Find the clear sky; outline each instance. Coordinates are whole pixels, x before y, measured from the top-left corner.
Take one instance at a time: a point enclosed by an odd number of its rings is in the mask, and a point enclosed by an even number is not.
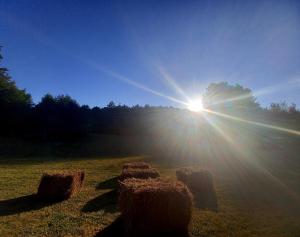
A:
[[[238,83],[253,90],[261,104],[265,106],[274,101],[296,102],[299,108],[300,97],[300,1],[147,1],[87,1],[69,0],[60,1],[0,0],[0,45],[4,46],[3,51],[3,66],[10,68],[10,73],[20,88],[24,88],[32,94],[35,103],[46,93],[59,94],[69,94],[81,104],[104,106],[111,100],[130,105],[137,104],[166,105],[181,106],[174,101],[170,101],[167,96],[185,101],[185,95],[192,98],[201,93],[210,82],[223,81]]]

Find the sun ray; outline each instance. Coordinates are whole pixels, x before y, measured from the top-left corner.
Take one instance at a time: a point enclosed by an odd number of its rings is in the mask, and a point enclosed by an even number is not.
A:
[[[177,83],[175,81],[171,75],[162,67],[158,67],[159,72],[160,72],[163,77],[170,85],[170,86],[174,88],[175,92],[176,92],[182,96],[185,100],[189,101],[190,99]]]
[[[160,97],[162,97],[169,100],[180,104],[186,106],[188,105],[188,103],[171,96],[166,95],[158,91],[152,89],[146,86],[128,78],[113,71],[106,69],[105,69],[102,67],[96,67],[99,69],[103,72],[109,75],[114,78],[124,82],[135,87],[150,93]]]
[[[286,191],[290,196],[291,197],[299,203],[300,203],[300,199],[299,195],[288,187],[288,186],[275,176],[269,171],[260,165],[258,163],[255,159],[252,159],[251,155],[247,155],[245,151],[239,146],[237,144],[231,137],[224,132],[221,128],[211,121],[212,120],[206,116],[208,115],[204,115],[205,120],[229,143],[238,153],[241,156],[238,156],[239,159],[244,158],[243,161],[247,162],[250,166],[250,164],[265,175],[282,189]]]
[[[250,124],[254,125],[271,129],[275,130],[292,134],[300,136],[300,131],[296,130],[290,129],[285,128],[273,125],[271,125],[263,123],[252,121],[226,114],[214,111],[209,109],[203,108],[203,111],[223,117],[229,119],[233,120]]]

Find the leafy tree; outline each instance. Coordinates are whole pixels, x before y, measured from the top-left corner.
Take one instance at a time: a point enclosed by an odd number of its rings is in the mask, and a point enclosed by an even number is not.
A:
[[[112,101],[111,101],[107,104],[107,108],[115,108],[116,106],[116,104]]]
[[[0,110],[1,114],[0,119],[0,134],[2,135],[6,134],[13,135],[17,133],[21,134],[25,133],[28,129],[27,124],[29,120],[30,109],[32,105],[31,95],[24,90],[19,89],[11,78],[8,73],[8,69],[4,67],[0,67]],[[0,64],[3,58],[1,54],[1,46],[0,49]]]
[[[271,103],[269,108],[269,112],[270,111],[274,113],[281,113],[296,114],[300,111],[297,110],[297,107],[295,103],[291,103],[291,105],[289,105],[285,102],[280,102],[282,103]]]
[[[250,89],[245,88],[238,84],[234,85],[230,85],[226,82],[220,82],[218,83],[211,83],[207,88],[203,96],[203,102],[205,107],[218,110],[239,111],[243,111],[256,109],[260,108],[258,102],[257,104],[256,99],[253,95]]]
[[[299,113],[299,111],[298,111],[295,103],[292,103],[288,108],[288,113],[293,114]]]
[[[288,112],[287,111],[287,104],[284,102],[280,102],[282,103],[271,103],[270,106],[270,111],[274,113]]]
[[[80,137],[85,133],[84,114],[81,109],[78,103],[68,95],[61,95],[54,97],[51,94],[47,94],[42,98],[40,103],[36,105],[35,110],[36,117],[39,127],[39,131],[44,139],[70,139]]]
[[[11,78],[8,73],[8,69],[4,67],[0,67],[0,108],[2,109],[12,107],[28,107],[32,106],[32,102],[31,95],[29,94],[24,90],[19,89]],[[3,58],[1,54],[1,46],[0,49],[0,64]]]

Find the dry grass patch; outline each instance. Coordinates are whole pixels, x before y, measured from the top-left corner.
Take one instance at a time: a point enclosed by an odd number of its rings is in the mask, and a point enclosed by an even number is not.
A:
[[[71,172],[48,173],[43,174],[38,189],[38,197],[42,198],[43,199],[60,200],[64,200],[69,198],[73,195],[79,191],[83,184],[85,173],[81,171],[73,171]]]
[[[183,233],[187,233],[188,226],[191,218],[192,208],[192,196],[187,187],[182,182],[156,179],[136,179],[127,179],[120,183],[120,189],[119,206],[126,231],[133,234],[151,234],[177,232]]]

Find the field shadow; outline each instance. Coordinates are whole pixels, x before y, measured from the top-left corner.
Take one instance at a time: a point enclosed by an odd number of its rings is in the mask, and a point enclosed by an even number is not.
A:
[[[85,204],[81,210],[83,212],[92,212],[100,210],[104,210],[106,212],[112,213],[117,212],[118,192],[117,190],[114,190],[107,192],[89,201]]]
[[[98,232],[95,236],[96,237],[113,237],[117,236],[120,237],[124,237],[126,236],[123,229],[123,225],[122,222],[121,217],[118,217],[114,222],[106,227],[102,230]]]
[[[21,197],[5,200],[1,200],[0,203],[0,216],[4,216],[18,214],[24,212],[35,210],[38,210],[44,208],[44,207],[52,205],[58,202],[59,201],[48,201],[39,199],[37,195],[36,194],[32,194],[32,195],[21,196]]]
[[[115,236],[122,237],[141,237],[139,236],[148,237],[194,237],[185,231],[184,233],[176,232],[177,233],[171,232],[173,233],[167,233],[153,234],[144,233],[137,235],[131,233],[127,233],[124,229],[124,227],[121,216],[120,216],[111,224],[102,230],[98,232],[95,236],[96,237],[117,237]]]
[[[114,177],[110,179],[104,181],[98,184],[96,187],[97,190],[102,189],[117,189],[118,185],[118,181],[119,177],[117,176],[118,177]]]

